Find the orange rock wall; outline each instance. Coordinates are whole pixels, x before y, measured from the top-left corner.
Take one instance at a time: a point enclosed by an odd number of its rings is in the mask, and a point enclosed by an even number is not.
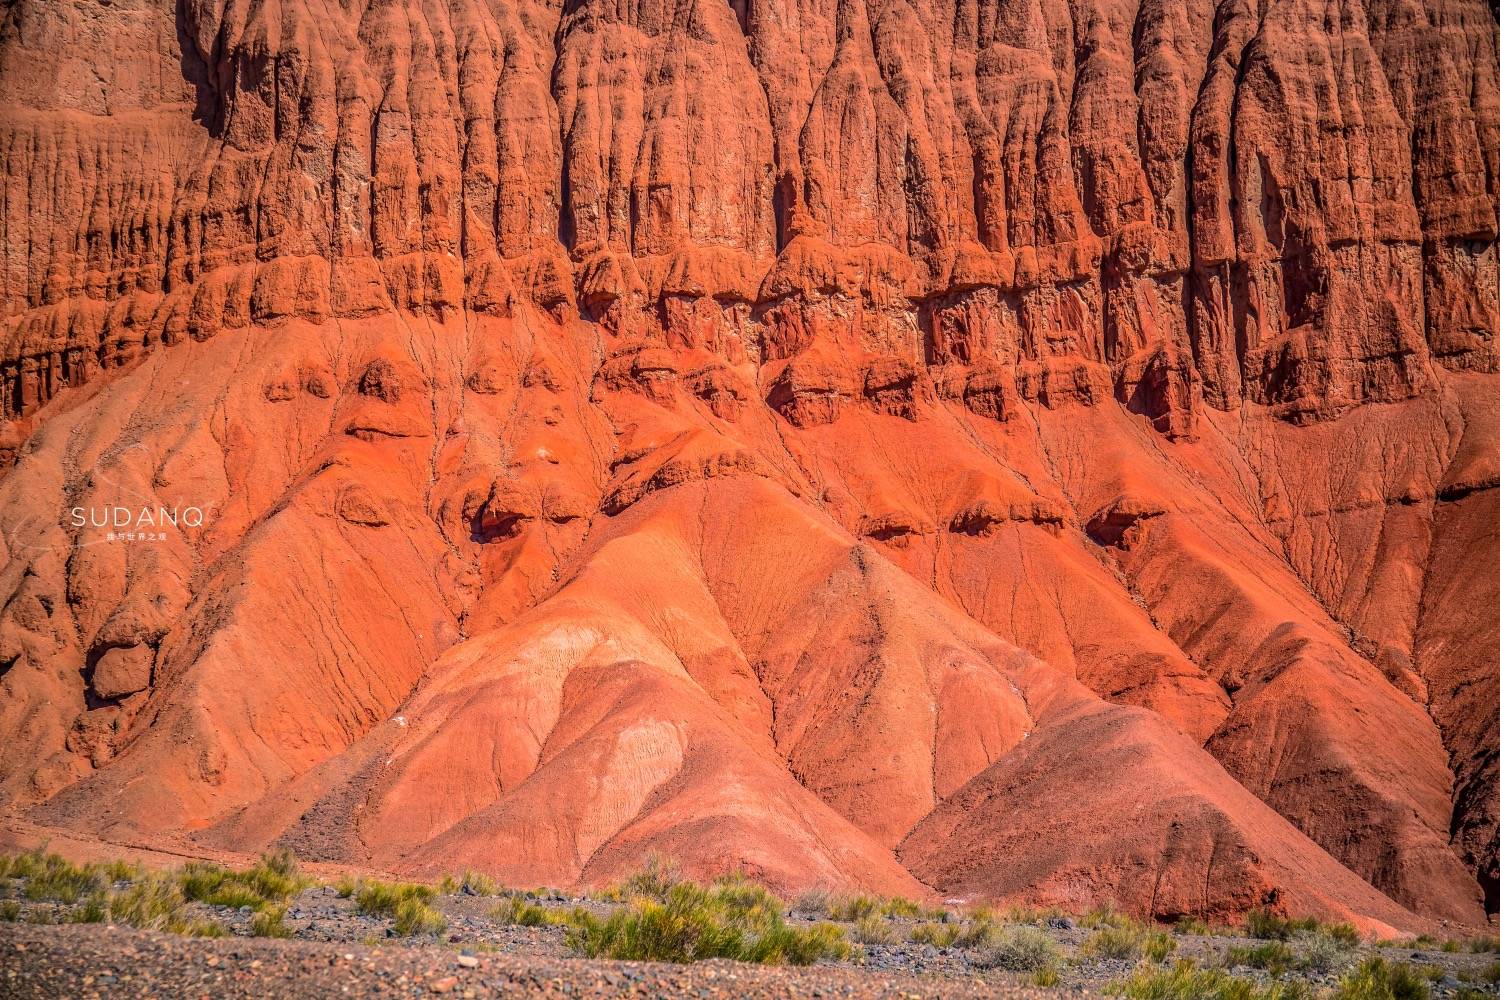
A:
[[[609,878],[659,847],[706,871],[746,865],[784,887],[822,883],[1227,915],[1270,901],[1394,926],[1479,921],[1500,907],[1500,668],[1496,662],[1494,488],[1500,481],[1500,25],[1480,0],[1183,3],[743,0],[679,4],[505,0],[19,0],[0,20],[0,454],[0,734],[21,751],[0,762],[0,795],[15,814],[112,838],[165,836],[238,851],[283,841],[312,855],[421,870],[452,862],[546,883]],[[209,506],[209,523],[142,547],[100,542],[65,512],[121,499]],[[1166,801],[1119,844],[1131,783]],[[1069,763],[1042,779],[1037,746]]]

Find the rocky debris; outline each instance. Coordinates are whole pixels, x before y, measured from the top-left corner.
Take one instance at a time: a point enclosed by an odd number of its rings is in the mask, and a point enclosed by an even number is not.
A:
[[[452,996],[625,997],[701,998],[706,996],[900,998],[940,995],[959,997],[1043,997],[1047,992],[1013,983],[953,977],[938,979],[899,971],[822,966],[806,968],[752,966],[718,961],[684,966],[552,958],[491,952],[478,967],[455,967],[452,952],[438,946],[360,946],[350,951],[314,943],[257,939],[214,940],[182,938],[121,928],[0,926],[0,988],[10,997],[212,995],[233,998],[343,993],[415,997],[443,994]]]
[[[1047,989],[1033,987],[1030,973],[996,967],[988,945],[915,943],[906,939],[921,927],[944,926],[921,918],[877,917],[889,940],[865,943],[851,960],[804,966],[763,966],[718,960],[679,965],[582,959],[553,946],[552,928],[510,927],[484,914],[456,920],[476,900],[459,895],[437,896],[436,904],[451,920],[442,936],[392,937],[371,933],[348,943],[335,925],[348,922],[387,923],[342,910],[307,906],[328,889],[312,889],[293,901],[301,915],[289,919],[290,939],[246,937],[248,920],[223,938],[184,937],[111,925],[68,923],[70,908],[28,901],[21,922],[0,924],[0,990],[6,997],[195,995],[286,996],[348,992],[362,995],[750,997],[1031,997],[1108,994],[1111,985],[1138,970],[1140,958],[1095,954],[1090,942],[1110,920],[1095,913],[1075,920],[1055,916],[1025,929],[1050,939],[1057,982]],[[1254,955],[1269,943],[1222,928],[1211,933],[1172,933],[1165,963],[1187,959],[1204,968],[1224,968],[1239,980],[1329,988],[1371,954],[1416,967],[1437,997],[1500,995],[1488,972],[1494,956],[1440,946],[1433,940],[1351,944],[1313,931],[1274,945],[1284,966],[1269,971]],[[607,910],[599,901],[541,901],[548,910],[580,904]],[[194,904],[208,917],[234,917],[234,911]],[[48,925],[33,922],[44,911],[51,914]],[[1002,935],[1020,925],[1000,925]]]

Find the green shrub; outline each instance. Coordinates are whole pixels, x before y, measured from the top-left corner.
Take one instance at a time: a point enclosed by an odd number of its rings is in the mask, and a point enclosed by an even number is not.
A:
[[[1493,984],[1500,984],[1500,962],[1494,962],[1489,964],[1479,972],[1479,978],[1483,981]]]
[[[1266,985],[1233,976],[1220,969],[1199,969],[1191,960],[1183,959],[1170,968],[1155,966],[1141,966],[1126,980],[1110,984],[1106,991],[1124,996],[1129,1000],[1309,1000],[1311,990],[1302,983],[1275,981]]]
[[[1021,904],[1013,904],[1006,909],[1002,922],[1008,924],[1026,924],[1043,927],[1053,920],[1061,918],[1070,918],[1070,914],[1057,907],[1043,907]],[[1077,923],[1082,924],[1090,915],[1075,919]],[[1094,912],[1102,914],[1104,910]]]
[[[1341,981],[1335,994],[1335,1000],[1429,1000],[1431,992],[1428,982],[1409,966],[1403,963],[1391,963],[1379,956],[1372,956],[1360,964],[1357,969],[1345,976]]]
[[[628,906],[602,919],[580,908],[573,913],[568,939],[571,946],[584,955],[629,960],[688,962],[719,957],[751,962],[807,964],[824,957],[846,958],[850,949],[841,929],[825,923],[801,930],[785,924],[780,905],[767,893],[736,878],[707,887],[687,882],[673,883],[659,899],[638,891]]]
[[[431,902],[436,894],[431,886],[413,883],[384,882],[376,880],[361,880],[353,892],[357,912],[367,915],[385,917],[394,916],[397,907],[404,901],[415,900],[424,904]]]
[[[1266,970],[1274,976],[1280,976],[1296,964],[1296,954],[1285,942],[1278,940],[1268,940],[1254,945],[1229,947],[1223,954],[1223,965],[1227,968],[1244,967]]]
[[[1133,918],[1116,910],[1107,904],[1081,916],[1078,922],[1080,926],[1090,929],[1105,928],[1135,928],[1139,926],[1139,922]]]
[[[824,918],[829,917],[834,900],[832,894],[826,889],[819,888],[810,890],[804,893],[793,903],[792,910],[805,916]]]
[[[340,876],[333,886],[337,894],[341,898],[351,898],[358,890],[360,885],[360,881],[349,875],[345,874]]]
[[[1468,944],[1468,950],[1473,953],[1500,953],[1500,936],[1493,937],[1481,936],[1470,940]]]
[[[998,936],[998,940],[985,956],[981,964],[990,967],[1019,972],[1035,972],[1055,966],[1060,958],[1060,951],[1050,935],[1041,929],[1027,925],[1006,927]]]
[[[19,921],[21,913],[21,907],[18,901],[11,899],[0,901],[0,922],[15,922]]]
[[[524,895],[512,895],[490,910],[490,916],[507,924],[532,927],[550,926],[567,923],[569,917],[527,900]]]
[[[110,918],[116,922],[147,930],[176,931],[185,924],[183,895],[176,883],[161,878],[147,878],[133,885],[128,889],[114,894],[109,902]]]
[[[1093,932],[1081,945],[1081,950],[1084,955],[1091,958],[1120,960],[1137,958],[1142,954],[1143,946],[1142,935],[1138,929],[1133,927],[1117,927],[1105,926]]]
[[[68,921],[72,923],[102,923],[108,918],[108,896],[104,891],[95,893],[68,914]]]
[[[901,897],[890,897],[882,902],[881,911],[888,917],[895,918],[914,919],[924,915],[924,908],[914,901]]]
[[[971,949],[987,948],[995,943],[999,936],[1000,928],[988,911],[981,910],[973,914],[959,925],[959,931],[954,943],[957,947]]]
[[[234,874],[234,880],[243,884],[267,902],[282,902],[296,895],[309,885],[310,881],[301,875],[294,854],[287,849],[262,855],[256,865],[245,871]]]
[[[1317,923],[1313,920],[1295,920],[1281,916],[1267,909],[1262,908],[1248,913],[1245,920],[1244,928],[1247,935],[1254,938],[1272,940],[1287,940],[1297,931],[1314,929]]]
[[[55,900],[69,904],[76,903],[79,898],[104,890],[108,884],[104,871],[93,865],[76,865],[55,854],[49,854],[40,857],[38,864],[31,868],[25,891],[26,898],[34,900]],[[30,854],[22,858],[32,858]]]
[[[1266,940],[1288,940],[1295,936],[1314,934],[1324,934],[1351,947],[1360,943],[1360,936],[1356,928],[1347,922],[1324,923],[1313,917],[1293,918],[1283,917],[1266,909],[1259,909],[1247,914],[1244,927],[1248,936]]]
[[[1311,933],[1325,935],[1342,944],[1351,948],[1359,945],[1362,939],[1357,929],[1352,924],[1344,922],[1332,923],[1315,923]]]
[[[109,920],[138,928],[199,936],[219,937],[225,933],[221,925],[211,921],[191,920],[185,910],[185,899],[177,879],[149,875],[132,884],[129,888],[112,894],[108,899]]]
[[[16,879],[29,878],[41,871],[44,866],[46,855],[41,849],[37,849],[12,856],[4,855],[4,873],[5,877]]]
[[[143,865],[137,862],[130,862],[120,859],[115,859],[103,867],[106,876],[112,884],[129,883],[145,878],[147,873]]]
[[[874,914],[861,917],[854,921],[851,935],[856,942],[867,945],[888,945],[896,943],[897,935],[890,922]]]
[[[842,922],[855,922],[865,918],[882,916],[884,908],[882,901],[874,897],[861,895],[834,898],[828,909],[829,919]]]
[[[1306,943],[1298,962],[1300,969],[1324,974],[1347,966],[1352,956],[1351,946],[1342,938],[1326,932],[1326,930],[1319,930],[1306,939]]]
[[[438,934],[447,927],[446,919],[437,911],[422,900],[415,898],[406,898],[397,903],[393,915],[393,928],[398,935],[409,936],[420,934]]]
[[[1209,936],[1213,934],[1213,929],[1203,920],[1195,916],[1181,916],[1173,923],[1172,928],[1174,933],[1186,935]]]
[[[1033,984],[1039,987],[1047,988],[1056,986],[1061,978],[1055,966],[1036,970],[1032,977]]]
[[[642,868],[623,882],[607,890],[602,896],[608,900],[621,902],[640,897],[664,901],[669,890],[682,879],[676,862],[660,854],[652,853],[647,858]]]
[[[298,873],[296,861],[289,851],[264,854],[255,865],[243,871],[236,871],[208,862],[189,862],[179,870],[177,877],[186,899],[211,905],[239,909],[247,906],[257,911],[284,903],[305,888],[310,882]]]
[[[459,880],[457,885],[458,891],[466,895],[487,897],[499,895],[502,891],[501,887],[496,880],[483,873],[472,871],[465,871]]]
[[[1167,932],[1157,929],[1152,929],[1143,933],[1141,940],[1141,947],[1145,957],[1154,962],[1163,962],[1172,952],[1176,951],[1177,944],[1174,938]]]
[[[266,906],[256,911],[251,920],[251,934],[256,937],[279,938],[290,938],[293,932],[284,922],[286,907],[278,904]]]
[[[54,916],[50,909],[37,908],[32,910],[28,913],[26,922],[36,925],[50,925],[56,922]]]
[[[414,883],[389,883],[376,880],[363,880],[352,890],[357,911],[363,914],[392,918],[395,932],[403,936],[439,932],[446,927],[446,921],[439,912],[429,905],[437,894],[433,887]]]
[[[953,923],[923,922],[913,926],[907,938],[914,944],[930,945],[940,949],[946,949],[954,946],[960,934],[960,926]]]

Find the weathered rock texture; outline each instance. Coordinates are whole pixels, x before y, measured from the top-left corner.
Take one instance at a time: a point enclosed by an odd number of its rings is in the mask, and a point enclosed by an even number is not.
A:
[[[0,11],[0,404],[7,471],[0,483],[0,795],[14,815],[104,838],[244,851],[279,842],[316,857],[425,872],[470,864],[521,882],[598,882],[661,850],[704,873],[742,866],[787,889],[816,884],[1228,917],[1263,903],[1397,927],[1482,920],[1500,907],[1500,296],[1500,28],[1484,0],[640,0],[13,0]],[[114,542],[86,514],[110,505],[208,508],[207,521]]]

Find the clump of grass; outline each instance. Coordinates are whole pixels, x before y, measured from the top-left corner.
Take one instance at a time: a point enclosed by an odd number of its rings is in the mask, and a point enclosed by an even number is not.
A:
[[[857,943],[868,945],[887,945],[894,944],[898,938],[896,932],[889,922],[874,914],[868,914],[854,921],[851,935]]]
[[[1272,939],[1253,945],[1229,947],[1222,955],[1222,964],[1227,968],[1254,968],[1268,971],[1274,976],[1280,976],[1295,965],[1297,957],[1291,947],[1282,941]]]
[[[310,882],[299,873],[295,858],[288,850],[264,854],[254,866],[242,871],[236,871],[208,862],[190,862],[180,869],[177,876],[185,899],[210,905],[238,909],[248,907],[258,912],[282,904],[303,890]]]
[[[26,860],[28,874],[21,876],[28,879],[24,894],[30,900],[54,900],[69,904],[76,903],[79,898],[101,891],[109,884],[102,868],[92,865],[76,865],[55,854],[38,855],[30,854],[20,856]]]
[[[1155,962],[1161,962],[1176,949],[1176,940],[1167,932],[1144,925],[1128,918],[1121,918],[1098,927],[1082,944],[1081,951],[1085,956],[1098,959],[1117,960],[1135,959],[1143,956]]]
[[[1093,910],[1079,918],[1079,925],[1087,929],[1109,928],[1132,929],[1138,927],[1138,921],[1126,914],[1121,913],[1107,904]]]
[[[302,877],[294,854],[289,849],[262,854],[256,865],[245,871],[236,874],[236,879],[244,883],[264,899],[275,902],[284,901],[299,893],[310,884],[310,880]]]
[[[637,898],[644,898],[664,901],[671,888],[681,880],[680,870],[674,860],[653,852],[647,858],[641,869],[622,882],[603,891],[598,897],[607,901],[624,902]]]
[[[12,923],[20,920],[21,911],[21,907],[19,902],[13,899],[7,899],[0,902],[0,922],[5,922]]]
[[[833,895],[826,889],[816,888],[803,893],[792,905],[792,910],[805,916],[816,918],[828,918],[834,901]]]
[[[26,922],[35,925],[50,925],[56,922],[51,909],[38,908],[30,911],[27,915]]]
[[[1207,922],[1196,916],[1187,915],[1179,917],[1173,924],[1172,929],[1174,933],[1186,935],[1209,936],[1213,934],[1213,929]]]
[[[259,909],[253,916],[251,922],[251,934],[256,937],[279,938],[288,938],[292,936],[292,929],[285,924],[284,920],[286,909],[285,905],[276,904]]]
[[[220,937],[226,932],[217,922],[193,920],[187,915],[184,896],[177,880],[156,876],[147,876],[135,882],[127,889],[113,894],[109,897],[108,910],[110,920],[138,928],[198,936]]]
[[[340,898],[350,898],[358,891],[360,884],[359,880],[347,874],[340,876],[338,880],[334,883],[333,887]]]
[[[1468,950],[1472,953],[1500,953],[1500,936],[1482,936],[1471,939],[1468,943]]]
[[[1058,984],[1060,977],[1059,973],[1055,967],[1047,967],[1049,968],[1040,969],[1035,972],[1032,977],[1033,984],[1039,987],[1046,988],[1054,987]]]
[[[1360,944],[1361,936],[1357,929],[1352,924],[1345,922],[1338,922],[1334,923],[1319,923],[1313,929],[1313,933],[1325,935],[1348,947],[1354,947]]]
[[[1265,940],[1286,940],[1299,931],[1310,931],[1316,928],[1316,921],[1310,918],[1294,919],[1281,916],[1266,908],[1250,911],[1245,918],[1244,929],[1247,936]]]
[[[659,897],[637,892],[629,905],[602,919],[580,908],[573,913],[568,943],[583,955],[629,960],[685,962],[717,958],[772,964],[808,964],[823,958],[846,958],[851,950],[842,930],[828,923],[803,929],[786,925],[781,904],[765,890],[736,877],[706,887],[689,882],[674,882]]]
[[[393,916],[393,928],[398,935],[406,936],[441,933],[447,927],[447,921],[438,911],[420,900],[408,898],[397,904]]]
[[[1081,951],[1085,956],[1098,959],[1124,960],[1137,958],[1141,953],[1140,935],[1132,928],[1103,927],[1093,932],[1081,945]]]
[[[362,914],[381,917],[391,917],[400,903],[407,900],[415,900],[425,904],[430,903],[436,894],[432,886],[414,883],[385,882],[371,879],[359,881],[353,892],[357,911]]]
[[[1352,953],[1350,944],[1342,938],[1321,930],[1307,938],[1305,947],[1299,959],[1299,967],[1305,970],[1321,973],[1327,973],[1343,967],[1349,963]]]
[[[1379,956],[1372,956],[1361,963],[1357,968],[1342,979],[1334,995],[1335,1000],[1430,1000],[1431,990],[1429,983],[1412,967],[1403,963],[1392,963]]]
[[[116,859],[107,863],[103,869],[107,878],[112,884],[131,883],[146,877],[147,873],[145,867],[138,862],[129,862],[122,859]]]
[[[68,913],[68,921],[72,923],[102,923],[108,918],[109,908],[109,898],[106,892],[101,891],[93,894],[79,906]]]
[[[46,855],[39,849],[15,855],[0,855],[0,877],[17,879],[28,878],[34,875],[42,869]]]
[[[880,899],[866,895],[840,896],[829,903],[827,914],[830,919],[841,922],[856,922],[866,918],[882,916],[884,907]]]
[[[962,929],[955,923],[923,922],[912,926],[907,939],[915,944],[929,945],[942,950],[955,946]]]
[[[1050,935],[1038,928],[1026,925],[1008,927],[998,935],[998,939],[980,963],[989,967],[1018,972],[1035,972],[1055,967],[1060,958],[1060,951]]]
[[[1492,962],[1483,968],[1478,974],[1480,979],[1485,982],[1492,984],[1500,984],[1500,962]]]
[[[1130,1000],[1307,1000],[1311,995],[1310,989],[1301,983],[1274,981],[1265,985],[1233,976],[1220,969],[1199,969],[1192,960],[1184,959],[1167,968],[1156,966],[1140,966],[1128,979],[1108,985],[1107,992],[1123,996]]]
[[[367,880],[359,883],[352,893],[358,912],[368,915],[392,918],[395,933],[404,936],[426,933],[437,933],[446,927],[446,920],[430,904],[436,894],[434,887],[412,883],[398,883]]]
[[[1284,917],[1264,908],[1249,912],[1246,918],[1244,928],[1248,936],[1266,940],[1288,940],[1295,936],[1308,934],[1323,933],[1352,947],[1360,942],[1360,936],[1354,925],[1344,922],[1326,923],[1312,917],[1294,918]],[[1437,944],[1434,940],[1428,939],[1429,944]]]
[[[523,895],[518,894],[509,897],[488,911],[490,916],[507,924],[531,927],[553,926],[567,923],[569,919],[567,915],[556,912],[529,900]]]
[[[881,909],[884,915],[891,918],[915,919],[924,915],[924,908],[915,901],[901,897],[890,897],[883,901]]]
[[[465,895],[486,897],[500,895],[503,889],[495,879],[483,873],[470,870],[466,870],[457,881],[457,891]]]
[[[1000,933],[1000,926],[989,911],[981,909],[973,913],[959,925],[959,931],[954,943],[958,947],[968,949],[977,949],[989,947],[995,943]]]
[[[1017,904],[1009,907],[1005,914],[1004,922],[1011,924],[1026,924],[1039,926],[1046,925],[1049,921],[1068,916],[1061,910],[1054,907],[1045,908],[1027,905]]]
[[[1155,929],[1144,932],[1141,941],[1142,951],[1145,957],[1154,962],[1162,962],[1177,948],[1177,942],[1169,933]]]

